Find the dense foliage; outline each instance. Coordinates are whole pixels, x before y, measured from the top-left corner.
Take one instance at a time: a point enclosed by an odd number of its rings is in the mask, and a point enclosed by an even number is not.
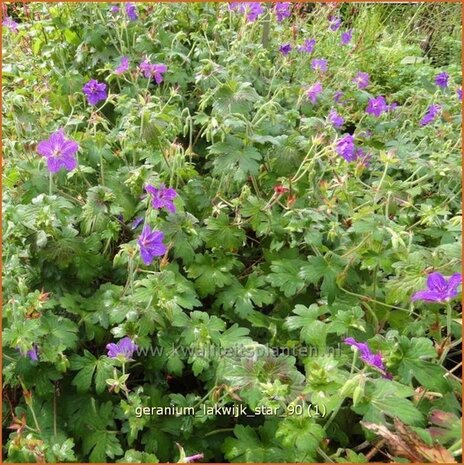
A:
[[[280,462],[455,461],[460,456],[461,232],[461,41],[459,4],[372,5],[362,4],[230,4],[220,2],[197,4],[8,4],[3,11],[3,409],[4,458],[11,462],[138,462],[179,461]],[[196,414],[145,414],[143,407],[193,407]]]

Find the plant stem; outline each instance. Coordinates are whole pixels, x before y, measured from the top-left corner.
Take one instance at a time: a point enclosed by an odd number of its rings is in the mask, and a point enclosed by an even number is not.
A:
[[[450,340],[451,342],[452,334],[452,308],[450,302],[448,302],[446,303],[447,311],[447,336]]]

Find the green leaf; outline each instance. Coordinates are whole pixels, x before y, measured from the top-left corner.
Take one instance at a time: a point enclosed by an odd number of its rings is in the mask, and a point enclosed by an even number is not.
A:
[[[293,260],[288,259],[282,260],[273,261],[271,267],[271,272],[267,277],[267,279],[273,287],[277,287],[283,292],[286,297],[290,297],[303,290],[306,284],[304,278],[301,277],[300,270],[304,262],[300,260]]]
[[[285,326],[291,330],[300,329],[300,339],[309,344],[313,344],[321,349],[325,347],[327,331],[327,326],[324,322],[319,320],[318,318],[326,313],[324,309],[319,307],[317,304],[313,304],[309,308],[302,305],[297,305],[292,312],[299,316],[291,316],[286,318]]]
[[[255,306],[260,308],[273,302],[274,298],[273,293],[268,290],[259,289],[266,284],[264,277],[259,277],[256,275],[250,275],[247,280],[245,287],[237,281],[231,286],[219,294],[215,304],[221,305],[226,310],[234,309],[240,317],[245,318],[254,310]]]
[[[306,454],[306,461],[316,461],[317,454],[316,451],[320,443],[325,436],[325,432],[321,425],[319,425],[307,416],[296,416],[286,418],[281,422],[276,432],[276,438],[280,439],[285,447],[294,448]]]
[[[196,279],[195,284],[201,297],[211,294],[213,294],[217,288],[221,288],[225,286],[233,283],[234,279],[233,275],[230,271],[236,267],[237,263],[235,260],[227,257],[222,257],[218,259],[214,259],[211,255],[197,255],[195,262],[187,270],[189,278]]]
[[[231,224],[229,217],[224,213],[220,213],[216,218],[212,217],[205,221],[206,227],[205,239],[208,246],[215,247],[229,251],[235,250],[241,247],[245,240],[245,232],[237,226]]]
[[[262,156],[258,150],[252,146],[246,145],[239,139],[235,137],[228,136],[225,142],[218,142],[210,146],[209,151],[210,155],[215,155],[213,162],[213,174],[218,176],[225,175],[231,175],[234,180],[238,182],[242,182],[246,181],[248,176],[254,176],[259,173],[260,163]]]

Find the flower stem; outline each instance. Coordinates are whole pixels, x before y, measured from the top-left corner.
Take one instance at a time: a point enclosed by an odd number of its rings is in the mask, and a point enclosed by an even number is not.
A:
[[[452,335],[452,308],[450,302],[448,302],[446,303],[447,311],[447,336],[451,341]]]
[[[51,172],[49,172],[49,194],[51,197],[53,190],[53,176]]]

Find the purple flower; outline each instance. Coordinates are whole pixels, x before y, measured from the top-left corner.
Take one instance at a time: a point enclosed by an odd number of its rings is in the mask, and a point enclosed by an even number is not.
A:
[[[26,356],[31,360],[34,361],[38,361],[39,359],[38,357],[37,346],[33,345],[32,349],[31,349],[26,352]]]
[[[316,44],[316,43],[315,39],[306,39],[303,45],[299,47],[298,46],[298,51],[308,53],[308,54],[312,53]]]
[[[159,188],[156,188],[152,185],[146,185],[145,190],[152,196],[152,204],[153,208],[157,209],[166,208],[170,213],[175,213],[176,209],[173,200],[177,195],[176,191],[171,188],[166,188],[164,184],[161,184]]]
[[[349,337],[344,339],[344,343],[351,346],[356,347],[359,351],[361,360],[370,366],[376,368],[381,371],[384,377],[391,379],[391,375],[387,373],[383,362],[381,353],[373,354],[366,343],[361,343],[357,342],[354,338]]]
[[[459,273],[454,274],[447,280],[440,272],[433,272],[428,275],[427,280],[427,289],[415,293],[412,297],[411,301],[421,300],[431,302],[438,302],[442,303],[450,300],[457,296],[458,294],[457,288],[461,285],[462,279],[462,275]]]
[[[332,109],[329,113],[328,118],[330,122],[333,126],[335,128],[339,128],[343,126],[345,122],[344,118],[340,115],[338,114],[336,110]]]
[[[341,103],[341,100],[344,94],[340,91],[336,91],[333,98],[335,103]]]
[[[439,114],[441,110],[441,106],[436,104],[431,104],[427,109],[426,113],[422,119],[421,118],[420,124],[421,126],[425,126],[434,121]]]
[[[459,100],[462,101],[462,87],[461,87],[457,89],[456,92]]]
[[[105,83],[100,83],[96,80],[92,79],[85,84],[82,89],[87,98],[89,105],[95,105],[102,100],[106,100],[107,96],[106,85]]]
[[[236,11],[243,13],[247,13],[247,20],[250,22],[254,22],[260,14],[264,13],[264,9],[259,2],[231,2],[229,5],[229,10]]]
[[[370,78],[368,73],[364,72],[358,72],[356,76],[353,80],[357,85],[358,89],[362,89],[366,88],[369,84],[369,80]]]
[[[121,57],[120,63],[116,69],[115,70],[115,74],[122,74],[127,71],[128,71],[129,67],[129,58],[126,56],[122,56],[124,57]]]
[[[327,71],[328,67],[328,63],[326,59],[318,59],[316,58],[311,61],[311,68],[314,70],[323,72]]]
[[[17,33],[18,31],[18,23],[15,22],[11,17],[7,16],[6,16],[1,24],[7,28],[12,32]]]
[[[116,14],[119,13],[120,9],[120,7],[116,5],[112,5],[114,6],[111,6],[110,11],[112,14]]]
[[[277,17],[277,21],[280,22],[291,15],[291,2],[277,2],[275,6],[275,12]]]
[[[330,25],[330,29],[333,31],[337,31],[340,27],[342,22],[341,18],[337,17],[330,17],[329,20]]]
[[[32,361],[37,361],[39,360],[38,353],[38,349],[36,345],[34,343],[32,347],[30,350],[24,350],[18,347],[17,348],[19,351],[21,356],[29,358]]]
[[[447,88],[448,86],[449,75],[445,72],[441,72],[443,73],[439,73],[435,78],[435,84],[440,87],[443,88]]]
[[[361,148],[356,148],[355,153],[355,157],[356,161],[360,162],[362,165],[367,166],[371,163],[370,162],[372,155],[365,153],[363,149]]]
[[[287,55],[291,52],[292,48],[291,44],[287,43],[280,46],[279,50],[283,55]]]
[[[137,241],[139,246],[142,260],[146,265],[150,265],[155,257],[164,255],[167,250],[166,246],[163,244],[164,234],[162,231],[152,230],[149,225],[145,225],[140,236]]]
[[[125,337],[117,343],[110,343],[105,346],[108,351],[107,356],[111,358],[117,358],[119,357],[128,360],[132,360],[133,353],[138,350],[138,346],[128,337]]]
[[[148,60],[144,60],[144,61],[140,63],[139,68],[142,72],[145,77],[148,78],[154,79],[157,84],[163,83],[163,75],[167,70],[167,66],[164,64],[151,64]]]
[[[131,227],[134,231],[144,220],[144,218],[142,217],[136,217],[133,221],[131,225]]]
[[[37,146],[37,151],[39,154],[47,159],[47,164],[49,172],[54,173],[58,172],[63,168],[70,171],[77,167],[77,161],[74,155],[79,150],[79,146],[77,142],[72,140],[66,139],[64,131],[62,128],[50,135],[49,139],[39,142]]]
[[[351,28],[350,30],[346,31],[341,34],[341,44],[343,45],[347,45],[351,42],[353,31]]]
[[[322,93],[323,89],[321,83],[317,82],[308,89],[306,95],[313,105],[317,102],[318,96]]]
[[[373,115],[376,117],[380,117],[382,113],[387,111],[388,107],[385,98],[382,96],[377,96],[379,97],[369,99],[367,109],[366,107],[366,112],[369,114]]]
[[[204,454],[203,453],[199,453],[194,455],[185,457],[184,462],[186,463],[190,463],[196,460],[200,460],[204,458]]]
[[[393,111],[399,106],[397,102],[394,102],[389,105],[387,105],[387,111]]]
[[[351,134],[347,134],[340,139],[339,139],[336,145],[335,151],[341,156],[348,162],[355,161],[357,159],[356,150],[354,142],[354,138]]]
[[[128,17],[130,21],[135,21],[138,19],[137,10],[136,6],[132,3],[126,3],[125,6],[125,10]]]

